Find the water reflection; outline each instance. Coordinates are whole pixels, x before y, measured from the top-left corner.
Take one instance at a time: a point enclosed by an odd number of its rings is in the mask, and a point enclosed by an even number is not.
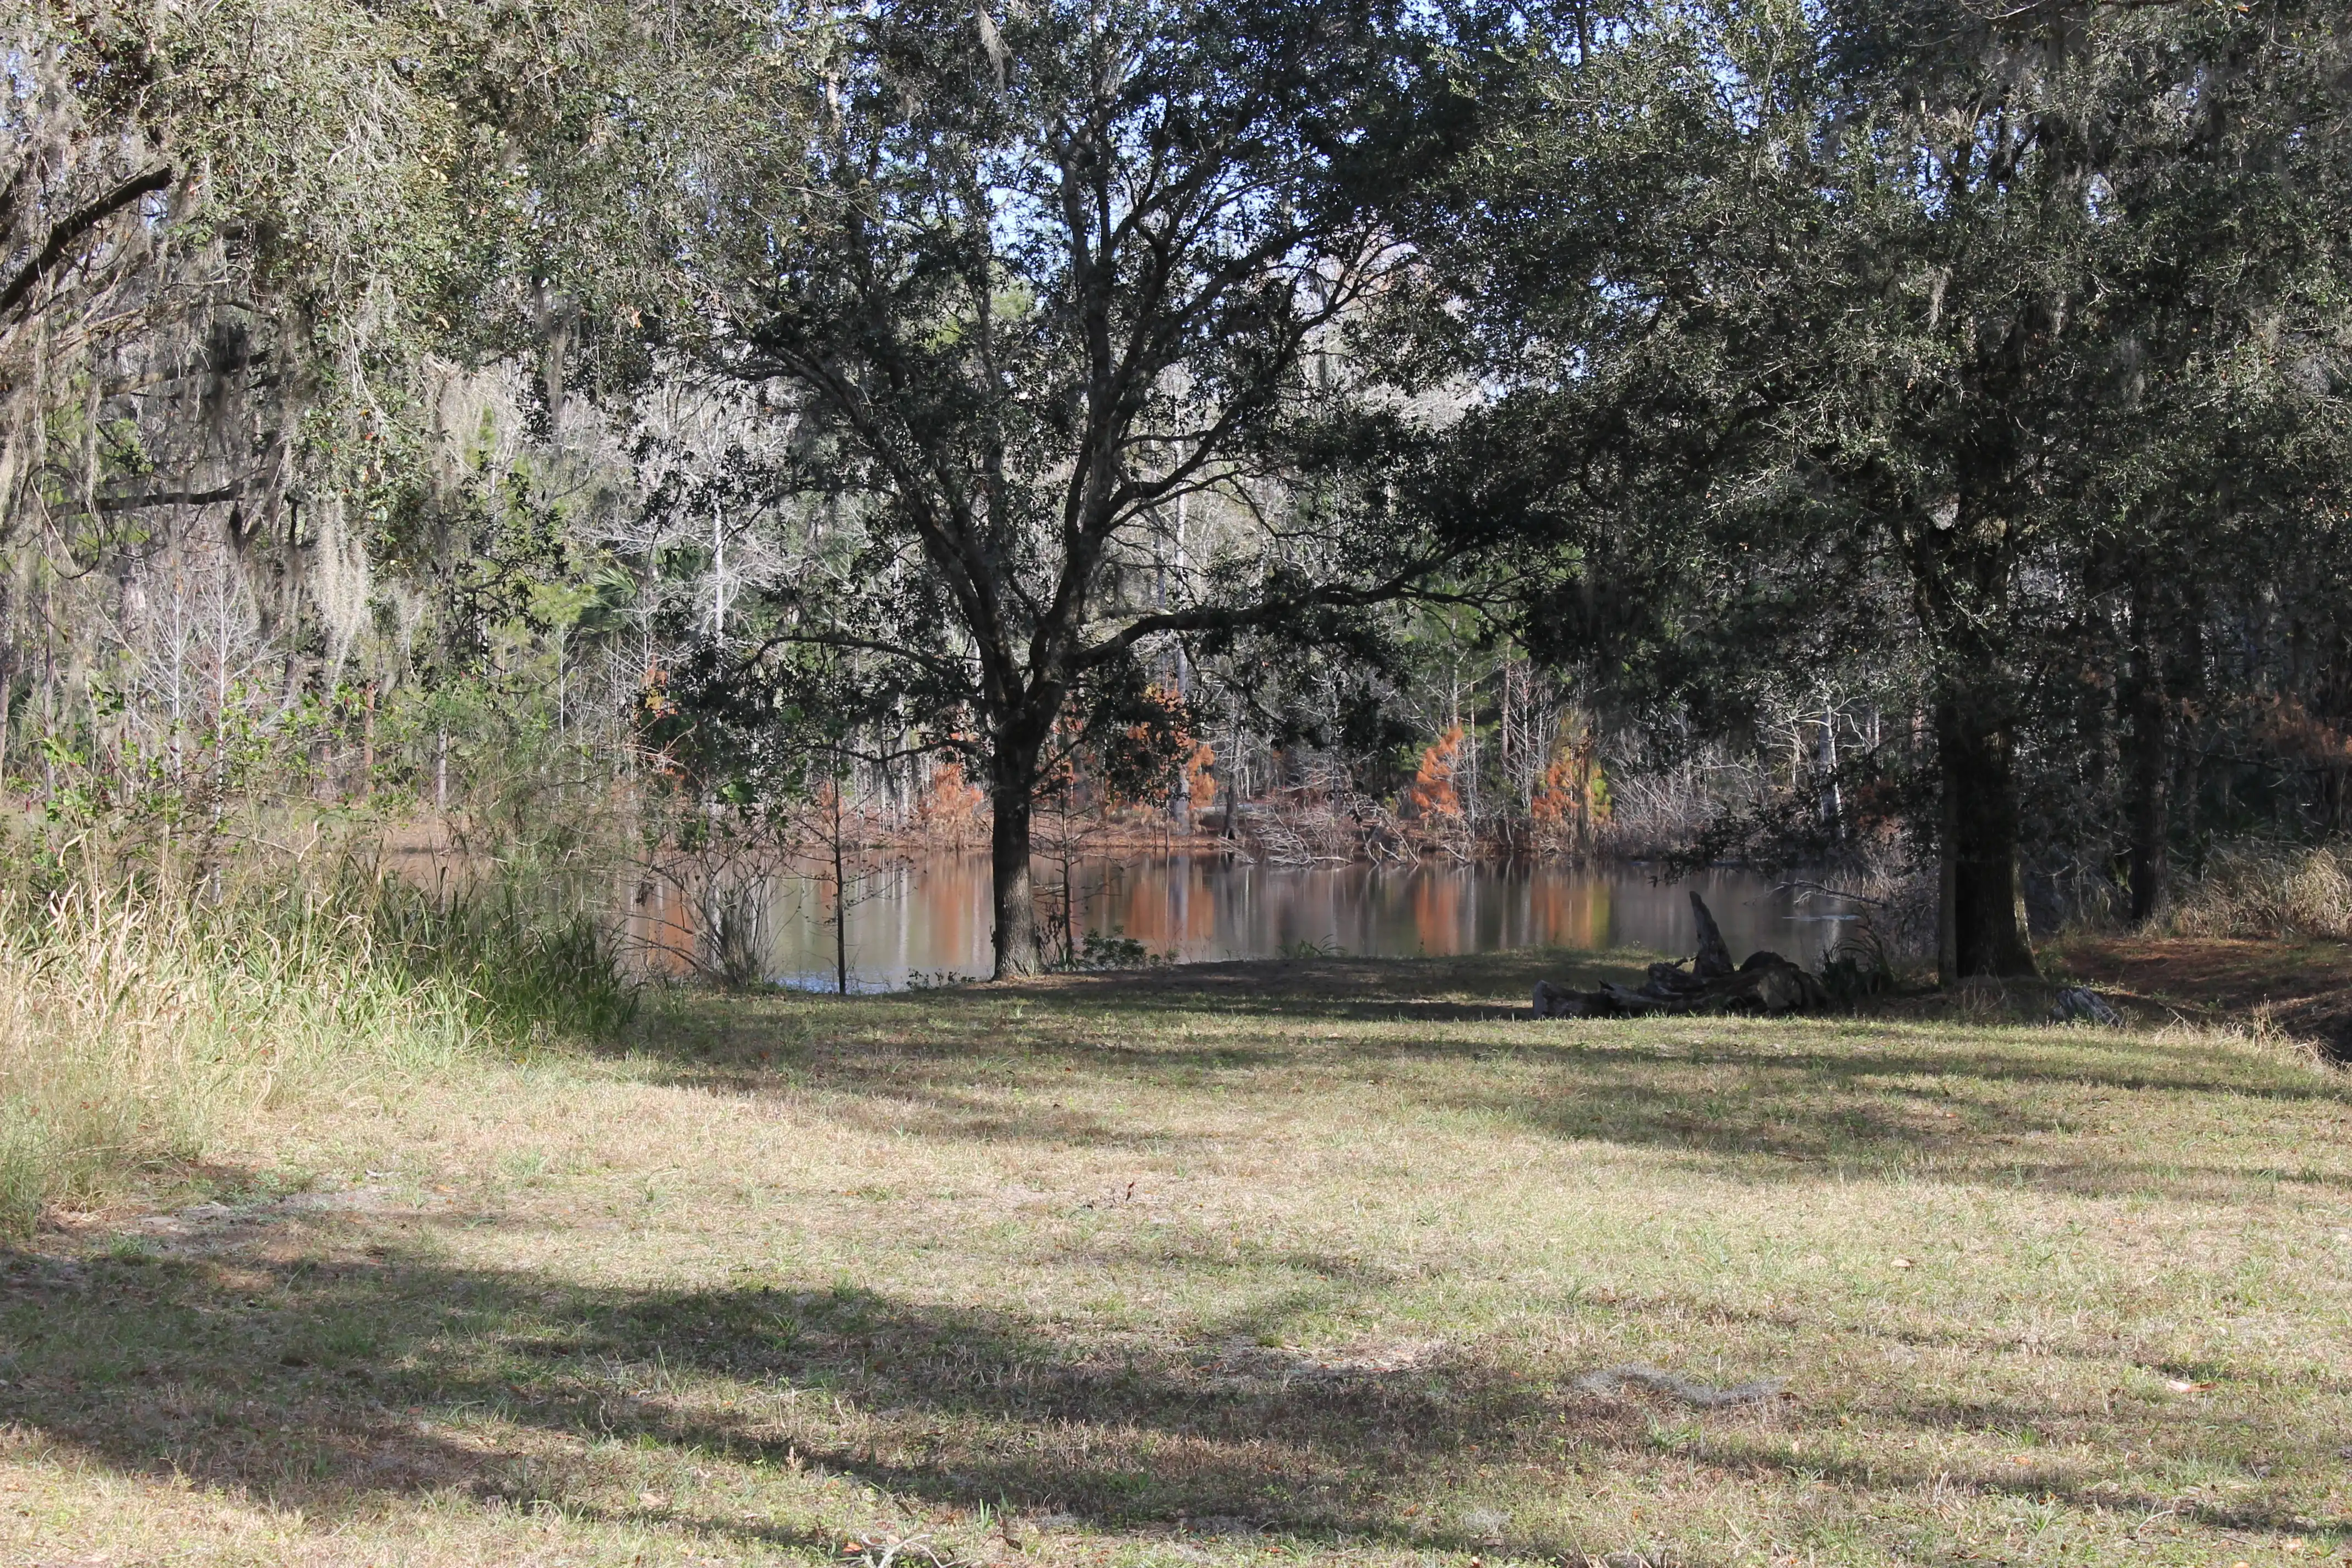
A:
[[[1719,921],[1735,957],[1765,946],[1810,966],[1834,937],[1834,927],[1751,873],[1719,871],[1654,882],[1643,869],[1555,867],[1270,868],[1209,855],[1091,860],[1080,867],[1074,885],[1081,931],[1129,936],[1182,963],[1265,957],[1311,950],[1359,956],[1444,955],[1534,946],[1598,949],[1626,945],[1685,955],[1696,941],[1686,890],[1696,887]],[[990,876],[985,854],[940,853],[852,879],[847,931],[852,986],[893,989],[917,978],[985,975],[991,964]],[[768,912],[772,976],[788,984],[828,987],[833,984],[835,939],[831,895],[824,884],[787,879],[772,884]],[[1041,883],[1057,883],[1059,873],[1040,868]]]

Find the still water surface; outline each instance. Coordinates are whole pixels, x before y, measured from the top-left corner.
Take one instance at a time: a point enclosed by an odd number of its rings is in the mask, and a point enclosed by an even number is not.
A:
[[[1311,950],[1351,956],[1448,955],[1527,947],[1603,948],[1633,946],[1681,956],[1693,951],[1696,935],[1686,891],[1697,888],[1717,920],[1736,959],[1764,946],[1810,966],[1835,936],[1835,926],[1758,876],[1728,870],[1657,880],[1642,868],[1550,867],[1273,868],[1214,855],[1161,855],[1091,860],[1080,868],[1075,889],[1081,931],[1136,938],[1150,951],[1184,963],[1266,957]],[[985,853],[933,853],[852,880],[847,931],[852,986],[861,989],[898,988],[918,979],[985,975],[991,964],[990,873]],[[773,977],[785,984],[830,988],[835,981],[832,900],[824,885],[786,879],[775,884],[770,911]],[[1040,884],[1058,884],[1058,873],[1040,867]]]

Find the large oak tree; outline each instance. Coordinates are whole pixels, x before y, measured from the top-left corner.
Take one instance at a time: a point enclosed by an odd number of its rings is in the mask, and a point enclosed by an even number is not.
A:
[[[1236,8],[1193,0],[1045,0],[996,13],[914,0],[889,0],[838,16],[803,142],[759,180],[713,173],[709,226],[695,261],[718,327],[699,342],[705,361],[801,433],[803,459],[774,474],[770,499],[816,507],[839,571],[792,584],[765,609],[765,634],[730,673],[833,734],[853,721],[964,753],[983,773],[992,813],[995,973],[1032,973],[1041,963],[1030,867],[1032,808],[1044,773],[1073,735],[1119,730],[1150,713],[1148,662],[1172,639],[1271,630],[1313,639],[1349,611],[1403,592],[1453,547],[1402,521],[1364,433],[1403,430],[1396,400],[1376,398],[1344,353],[1347,331],[1411,264],[1383,210],[1431,131],[1428,53],[1387,0],[1282,0]],[[1213,505],[1229,525],[1204,539],[1197,522]],[[1196,537],[1177,536],[1189,502]]]

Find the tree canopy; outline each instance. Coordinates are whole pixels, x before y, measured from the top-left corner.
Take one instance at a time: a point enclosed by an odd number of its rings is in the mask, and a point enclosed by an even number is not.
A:
[[[914,1],[800,9],[597,0],[496,6],[177,0],[131,14],[40,4],[10,19],[0,130],[0,771],[48,812],[203,821],[256,757],[310,791],[390,784],[446,814],[469,773],[529,773],[561,800],[671,793],[700,820],[799,790],[980,785],[992,834],[997,971],[1038,964],[1034,808],[1069,782],[1130,804],[1191,791],[1311,790],[1369,841],[1408,818],[1514,852],[1572,814],[1586,848],[1614,777],[1697,779],[1642,843],[1692,858],[1932,859],[1948,976],[2026,970],[2031,899],[2097,887],[2141,919],[2217,837],[2352,827],[2352,680],[2346,677],[2347,35],[2326,5],[1869,0],[1439,5],[1128,0],[959,10]]]

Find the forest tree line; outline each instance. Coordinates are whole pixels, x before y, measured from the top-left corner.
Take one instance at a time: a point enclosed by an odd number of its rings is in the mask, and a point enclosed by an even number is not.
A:
[[[2352,65],[2339,7],[2294,0],[1718,0],[1713,4],[1064,3],[756,7],[709,0],[224,0],[123,11],[37,0],[6,22],[0,252],[0,773],[32,821],[185,871],[279,814],[320,805],[544,826],[614,811],[672,837],[856,792],[903,816],[946,783],[972,791],[992,849],[999,972],[1038,964],[1037,816],[1071,797],[1216,824],[1381,821],[1453,851],[1600,850],[1933,868],[1941,969],[1952,976],[2029,970],[2029,894],[2147,919],[2217,842],[2343,833],[2352,742],[2345,609]]]

